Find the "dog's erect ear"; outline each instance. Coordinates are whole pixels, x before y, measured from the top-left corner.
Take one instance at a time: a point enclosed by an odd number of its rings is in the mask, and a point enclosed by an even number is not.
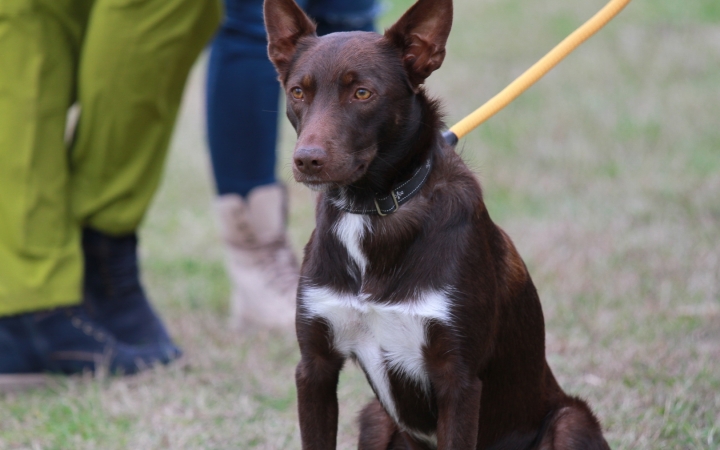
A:
[[[396,23],[385,32],[385,37],[402,50],[403,62],[413,88],[417,89],[433,71],[440,67],[445,57],[445,45],[451,29],[453,11],[452,0],[418,0]]]
[[[312,21],[293,0],[264,0],[264,17],[268,38],[268,56],[283,79],[295,53],[298,40],[304,36],[315,34],[316,26]]]

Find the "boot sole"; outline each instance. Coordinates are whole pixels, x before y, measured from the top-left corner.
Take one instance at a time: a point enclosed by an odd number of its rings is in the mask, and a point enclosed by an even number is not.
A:
[[[29,374],[0,375],[0,393],[15,392],[31,389],[40,388],[45,386],[49,383],[50,377],[44,374],[29,373]]]

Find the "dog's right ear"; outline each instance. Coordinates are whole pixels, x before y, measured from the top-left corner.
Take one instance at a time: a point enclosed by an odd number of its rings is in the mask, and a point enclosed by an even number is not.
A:
[[[276,68],[281,78],[284,79],[295,52],[298,41],[302,37],[315,34],[316,26],[312,21],[293,0],[264,0],[264,17],[268,40],[268,56]]]
[[[418,0],[393,26],[386,30],[385,37],[401,50],[403,63],[413,89],[417,91],[419,87],[432,72],[440,67],[445,57],[445,47],[452,25],[453,11],[452,0]]]

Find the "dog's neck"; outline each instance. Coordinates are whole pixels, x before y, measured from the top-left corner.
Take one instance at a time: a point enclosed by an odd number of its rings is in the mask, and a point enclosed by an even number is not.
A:
[[[412,183],[425,182],[424,169],[431,160],[442,139],[440,132],[441,120],[437,104],[427,98],[424,92],[421,90],[409,99],[407,111],[402,122],[383,131],[378,138],[378,150],[375,159],[370,165],[366,174],[359,180],[351,185],[329,192],[329,196],[335,205],[345,210],[376,211],[377,207],[376,199],[392,197],[392,188],[408,181]]]

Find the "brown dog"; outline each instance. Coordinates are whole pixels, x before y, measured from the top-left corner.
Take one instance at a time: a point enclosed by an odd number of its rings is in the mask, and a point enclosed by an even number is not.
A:
[[[298,133],[293,170],[296,180],[319,192],[315,231],[306,247],[298,295],[296,326],[302,356],[296,374],[302,442],[305,449],[335,449],[338,413],[336,390],[340,370],[348,357],[360,364],[377,397],[360,415],[360,449],[608,449],[598,422],[584,401],[566,395],[558,385],[545,359],[543,316],[538,296],[525,266],[508,236],[490,220],[477,180],[441,135],[442,125],[437,104],[427,98],[420,84],[441,65],[452,20],[452,0],[420,0],[383,35],[361,32],[339,33],[317,38],[314,25],[292,0],[265,0],[265,17],[269,40],[269,54],[287,94],[287,115]]]

